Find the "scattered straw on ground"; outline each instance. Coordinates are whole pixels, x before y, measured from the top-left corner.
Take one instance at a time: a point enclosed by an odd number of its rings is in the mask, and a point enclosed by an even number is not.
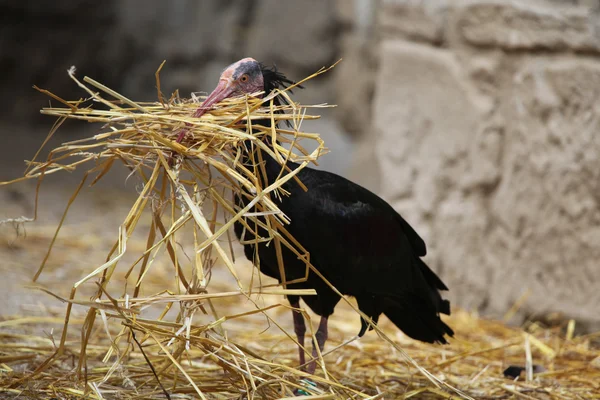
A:
[[[277,328],[260,333],[266,327],[265,319],[232,321],[224,324],[230,335],[226,345],[218,333],[194,325],[191,329],[189,350],[176,351],[174,345],[169,346],[175,332],[183,328],[183,324],[167,323],[160,327],[154,322],[135,321],[139,328],[133,330],[144,351],[134,342],[134,348],[118,363],[120,352],[105,361],[108,349],[113,348],[122,324],[109,321],[108,332],[101,322],[93,332],[86,351],[89,360],[87,371],[78,376],[75,367],[79,357],[80,331],[84,318],[73,318],[64,352],[47,369],[31,378],[32,371],[56,351],[57,341],[51,337],[28,333],[36,326],[59,327],[63,320],[62,314],[41,318],[15,318],[0,322],[1,341],[0,348],[0,387],[14,395],[66,398],[81,398],[87,390],[89,398],[165,398],[162,386],[174,398],[197,398],[201,392],[205,398],[278,398],[292,395],[288,390],[297,386],[308,387],[314,398],[456,398],[460,398],[435,387],[423,376],[401,360],[401,356],[372,333],[325,356],[328,379],[321,374],[309,378],[317,387],[303,384],[303,374],[296,370],[297,352],[294,344]],[[459,311],[448,320],[457,330],[457,340],[444,347],[421,344],[397,334],[396,340],[422,367],[477,399],[600,399],[600,361],[597,342],[600,335],[569,337],[560,329],[543,329],[533,324],[527,333]],[[357,319],[354,311],[344,306],[332,318],[331,339],[326,351],[334,348],[356,333],[359,324],[345,324],[344,321]],[[510,365],[526,366],[528,351],[534,364],[542,366],[548,370],[533,375],[528,382],[526,373],[517,381],[505,378],[501,372]],[[232,314],[244,305],[234,301],[232,304],[218,303],[219,311]],[[286,309],[271,314],[276,321],[291,318]],[[393,336],[395,328],[385,321],[382,329]],[[185,342],[185,336],[175,340]],[[274,299],[272,304],[284,303]]]
[[[309,111],[322,106],[301,106],[290,99],[288,91],[277,91],[264,99],[250,97],[228,100],[200,120],[190,117],[198,106],[198,99],[162,98],[157,71],[158,103],[137,103],[86,77],[80,82],[70,70],[69,76],[87,93],[88,98],[70,102],[39,88],[63,106],[46,108],[42,112],[59,118],[48,137],[68,118],[99,123],[103,130],[92,138],[65,144],[51,151],[47,161],[32,160],[24,177],[14,181],[31,179],[92,164],[67,206],[67,211],[89,177],[95,174],[92,184],[100,179],[117,163],[124,164],[141,184],[138,198],[119,228],[119,234],[105,261],[95,260],[97,267],[69,283],[70,295],[65,298],[45,289],[49,297],[67,303],[65,315],[44,311],[44,317],[12,317],[0,321],[0,391],[17,396],[69,398],[247,398],[266,399],[292,397],[298,390],[313,399],[346,398],[466,398],[491,399],[512,398],[585,399],[600,398],[600,360],[595,342],[599,335],[573,337],[572,323],[566,333],[533,325],[526,332],[457,312],[448,322],[457,330],[457,339],[445,347],[426,345],[408,340],[385,322],[361,340],[351,340],[358,330],[358,315],[354,302],[343,303],[332,319],[331,337],[314,376],[298,370],[295,337],[290,325],[291,311],[281,296],[294,292],[260,277],[252,267],[238,272],[229,228],[243,216],[266,228],[273,245],[289,247],[312,268],[302,248],[284,229],[288,221],[272,197],[287,195],[280,186],[298,173],[285,167],[289,159],[305,167],[327,151],[318,134],[302,132],[302,121],[316,118]],[[267,182],[257,159],[249,166],[240,164],[240,156],[249,147],[260,147],[283,166],[276,182]],[[233,202],[232,193],[242,190],[256,195],[253,202],[242,210]],[[524,365],[526,374],[515,381],[505,378],[501,372],[509,365]],[[139,226],[147,227],[142,251],[130,257]],[[267,118],[290,123],[271,128],[254,126],[247,121]],[[33,281],[42,274],[59,231],[47,239],[51,247]],[[174,277],[172,283],[164,281],[163,258]],[[226,274],[231,285],[225,286],[212,277]],[[276,106],[275,97],[285,98],[284,106]],[[82,289],[93,293],[91,297],[80,295]],[[266,138],[278,145],[267,147]],[[41,337],[39,327],[47,327]],[[6,221],[18,224],[27,220]]]

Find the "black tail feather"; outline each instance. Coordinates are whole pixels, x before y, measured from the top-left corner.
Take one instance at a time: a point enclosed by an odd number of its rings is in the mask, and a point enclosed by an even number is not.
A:
[[[442,300],[440,303],[440,305],[439,312],[445,314],[445,315],[449,315],[451,314],[450,307],[450,302],[447,300]]]
[[[421,271],[425,279],[430,286],[434,287],[439,290],[448,290],[447,286],[443,282],[425,263],[421,258],[418,258],[418,262]]]
[[[436,274],[418,257],[418,263],[421,272],[429,288],[430,296],[432,301],[435,306],[437,312],[445,314],[450,316],[450,304],[448,300],[443,299],[439,291],[440,290],[448,290],[446,286]]]
[[[427,302],[417,296],[410,299],[403,299],[387,297],[383,300],[383,313],[401,330],[410,337],[414,339],[430,343],[437,343],[446,344],[447,342],[445,335],[452,337],[454,334],[453,330],[441,320],[438,313],[430,307],[427,306]],[[449,314],[449,303],[444,300],[443,302]]]

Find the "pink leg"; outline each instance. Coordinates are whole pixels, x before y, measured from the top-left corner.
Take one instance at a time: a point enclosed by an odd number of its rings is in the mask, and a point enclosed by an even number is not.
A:
[[[292,310],[293,314],[294,328],[297,338],[299,345],[299,359],[300,365],[304,365],[306,361],[305,360],[305,352],[303,348],[304,346],[306,328],[304,319],[302,313],[296,310]],[[290,303],[292,307],[299,309],[300,307],[299,300],[294,303]],[[300,369],[305,370],[305,365]]]
[[[328,321],[328,317],[321,317],[318,329],[315,335],[316,343],[313,343],[313,347],[312,356],[314,359],[318,359],[318,353],[316,347],[317,345],[322,355],[324,347],[326,341],[328,337],[328,327],[327,329]],[[314,374],[316,367],[316,362],[314,361],[309,364],[308,371],[310,374]]]
[[[178,137],[176,141],[177,143],[181,143],[181,142],[185,136],[187,132],[187,130],[183,130],[179,133]]]

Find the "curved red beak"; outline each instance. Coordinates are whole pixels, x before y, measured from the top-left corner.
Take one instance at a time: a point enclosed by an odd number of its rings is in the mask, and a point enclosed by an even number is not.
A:
[[[231,79],[221,78],[217,86],[196,111],[193,116],[197,118],[201,117],[205,113],[214,105],[227,98],[233,93],[234,86],[232,83]]]

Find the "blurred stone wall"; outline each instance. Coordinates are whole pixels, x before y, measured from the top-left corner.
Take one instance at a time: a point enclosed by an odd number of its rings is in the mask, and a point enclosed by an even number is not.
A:
[[[291,79],[299,80],[338,60],[353,42],[348,40],[356,28],[357,5],[366,4],[371,18],[361,18],[361,26],[372,26],[374,3],[369,0],[181,0],[162,1],[158,0],[57,0],[50,2],[25,2],[17,0],[0,0],[0,127],[4,145],[0,150],[0,170],[8,170],[13,164],[21,168],[23,159],[29,159],[47,133],[52,120],[39,114],[39,110],[51,102],[48,97],[32,89],[32,84],[49,90],[65,99],[77,99],[87,95],[69,79],[66,70],[75,64],[79,78],[87,75],[133,99],[151,101],[157,98],[154,72],[165,59],[161,75],[161,90],[167,96],[177,89],[182,97],[190,97],[190,92],[209,92],[215,87],[219,75],[226,66],[244,57],[251,56],[268,65],[275,65]],[[351,161],[353,145],[343,131],[349,125],[354,133],[359,130],[356,123],[346,123],[345,115],[356,115],[348,110],[356,105],[356,101],[344,101],[338,109],[322,109],[322,120],[307,122],[304,128],[321,133],[333,151],[321,160],[319,168],[345,174]],[[295,98],[302,103],[337,103],[341,95],[354,96],[365,92],[358,84],[359,70],[351,86],[339,77],[353,64],[346,63],[307,83],[304,90],[294,91]],[[69,122],[59,129],[57,140],[85,135],[85,127],[95,129],[94,125]],[[370,95],[362,104],[363,118],[358,120],[366,127]],[[16,142],[24,143],[14,152]]]
[[[600,4],[596,1],[503,1],[385,0],[378,12],[379,55],[373,114],[373,127],[362,146],[375,152],[381,178],[379,192],[413,223],[429,245],[428,262],[441,274],[451,290],[450,295],[456,304],[501,317],[524,293],[529,293],[518,317],[557,311],[569,316],[596,323],[600,322],[600,55]]]
[[[189,97],[191,92],[212,90],[221,71],[229,64],[243,57],[252,56],[268,65],[275,64],[292,79],[300,79],[336,61],[340,55],[340,40],[345,31],[352,29],[350,19],[342,20],[336,1],[307,0],[300,2],[293,0],[170,0],[120,0],[66,0],[30,2],[6,0],[0,2],[0,84],[3,92],[0,98],[0,118],[17,122],[48,121],[39,117],[39,110],[49,99],[30,88],[35,84],[70,100],[85,94],[67,78],[66,70],[72,65],[77,66],[79,76],[87,75],[136,100],[156,100],[154,73],[163,60],[168,60],[161,73],[162,91],[168,95],[177,88],[182,96]],[[299,94],[303,101],[333,102],[335,98],[333,73],[312,81],[308,89]],[[341,9],[354,7],[351,0]]]

